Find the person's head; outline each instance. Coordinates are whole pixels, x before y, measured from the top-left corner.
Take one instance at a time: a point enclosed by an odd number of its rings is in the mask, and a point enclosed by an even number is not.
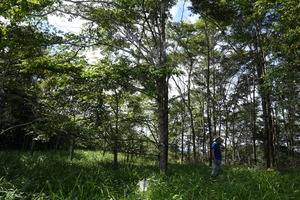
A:
[[[214,141],[218,143],[219,145],[221,142],[221,137],[218,135],[217,135],[214,137]]]

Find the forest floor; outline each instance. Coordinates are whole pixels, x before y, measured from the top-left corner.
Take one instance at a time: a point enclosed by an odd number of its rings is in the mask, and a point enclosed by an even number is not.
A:
[[[157,158],[145,157],[134,157],[127,164],[126,157],[121,154],[118,156],[119,162],[119,169],[113,169],[113,155],[108,153],[102,156],[102,152],[96,151],[87,151],[79,150],[75,152],[74,160],[70,161],[69,156],[69,152],[64,151],[60,151],[55,154],[54,151],[46,151],[36,152],[31,157],[28,152],[10,151],[0,151],[0,199],[67,199],[71,200],[78,199],[86,200],[97,199],[151,199],[155,200],[164,199],[174,200],[179,199],[272,199],[298,199],[300,195],[300,174],[299,161],[294,159],[286,159],[278,169],[272,169],[266,170],[260,167],[243,165],[234,166],[228,165],[222,165],[222,174],[218,177],[217,181],[211,181],[210,174],[212,168],[206,164],[189,164],[169,163],[168,167],[168,171],[165,175],[159,174]],[[147,183],[147,190],[142,192],[138,183],[144,179]]]

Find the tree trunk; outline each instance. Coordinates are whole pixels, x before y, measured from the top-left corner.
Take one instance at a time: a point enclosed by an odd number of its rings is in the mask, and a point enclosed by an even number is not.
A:
[[[282,116],[284,125],[284,135],[286,139],[286,142],[288,150],[288,154],[290,154],[289,147],[289,142],[290,142],[287,129],[286,119],[284,109],[284,104],[282,95],[280,95],[280,99],[281,109],[282,107],[281,112]]]
[[[72,139],[70,151],[70,160],[72,161],[73,160],[75,145],[75,137],[72,138]]]
[[[157,84],[158,94],[162,94],[157,98],[158,110],[158,121],[159,139],[158,137],[159,143],[159,166],[160,172],[164,174],[167,170],[168,156],[168,87],[165,76],[162,77],[157,80]]]
[[[30,151],[30,155],[32,156],[34,152],[35,146],[35,140],[36,134],[35,131],[32,137],[32,141]]]
[[[191,141],[190,143],[191,139],[191,135],[190,133],[187,137],[187,141],[186,141],[188,149],[187,147],[187,162],[190,163],[190,147]]]
[[[60,138],[60,134],[58,134],[56,143],[55,148],[55,153],[56,155],[57,151],[59,143]]]
[[[256,113],[255,106],[256,102],[255,97],[255,74],[253,74],[253,123],[252,127],[253,143],[253,149],[254,161],[255,165],[257,165],[256,150]]]
[[[196,134],[194,128],[194,122],[192,110],[193,112],[193,110],[191,106],[191,94],[190,96],[191,90],[191,75],[193,67],[193,60],[192,60],[189,67],[188,74],[187,92],[188,103],[187,107],[189,112],[190,118],[190,125],[192,137],[193,155],[193,160],[195,163],[197,158],[196,155]]]
[[[294,120],[293,121],[294,112],[292,110],[292,108],[289,108],[288,111],[289,123],[289,127],[290,137],[289,135],[290,143],[290,149],[292,156],[294,153],[294,132],[293,128]],[[293,110],[295,110],[295,106],[294,108]]]
[[[232,161],[234,165],[235,163],[235,156],[236,158],[235,151],[236,151],[235,146],[235,124],[234,126],[235,116],[237,114],[233,113],[233,118],[232,125],[233,129],[232,136]]]
[[[272,125],[273,141],[274,146],[273,144],[273,150],[274,154],[276,154],[277,140],[277,131],[276,129],[277,125],[277,121],[276,119],[278,118],[275,118],[274,110],[276,109],[272,109]],[[275,123],[275,119],[276,121]]]
[[[33,133],[31,146],[30,151],[30,155],[32,156],[34,152],[35,148],[35,145],[36,143],[35,136],[36,138],[38,134],[36,129],[34,125],[32,126],[33,128]]]
[[[119,108],[119,97],[117,91],[115,95],[116,97],[116,103],[115,120],[116,120],[115,125],[114,143],[114,147],[113,151],[114,155],[114,169],[117,169],[118,167],[118,124],[119,118],[118,120]]]
[[[204,104],[203,102],[203,106],[202,110],[203,110],[202,116],[203,130],[203,162],[207,161],[206,160],[206,154],[207,156],[206,149],[206,137],[205,122],[205,115],[204,117],[205,112],[204,108]]]
[[[215,78],[216,80],[215,75],[215,67],[213,59],[212,58],[213,72],[213,91],[212,106],[212,110],[213,114],[212,112],[213,124],[213,128],[214,128],[213,132],[216,136],[217,133],[216,128],[217,124],[216,119],[216,94],[215,96],[216,91],[215,91],[216,89]],[[212,51],[212,55],[214,55],[214,51],[213,53]],[[213,51],[213,49],[211,50]]]
[[[106,142],[107,144],[106,139],[104,139],[103,142],[103,152],[102,156],[104,157],[106,152]]]
[[[208,32],[207,22],[205,18],[205,32],[207,48],[207,78],[206,76],[207,84],[207,109],[208,127],[210,139],[210,152],[209,161],[209,165],[212,166],[212,138],[211,127],[210,110],[210,90],[209,86],[210,70],[210,46]]]
[[[227,163],[227,145],[228,131],[228,117],[229,111],[227,105],[226,108],[226,112],[225,127],[225,151],[224,162]]]
[[[158,147],[159,145],[159,169],[161,173],[165,174],[167,170],[168,158],[168,80],[166,66],[165,67],[166,59],[166,50],[165,27],[165,22],[167,17],[166,14],[166,7],[164,1],[160,6],[160,43],[160,47],[159,68],[163,69],[163,73],[160,77],[156,78],[156,83],[158,95],[157,99],[158,113],[158,124],[159,136],[158,138],[159,142]]]
[[[185,113],[183,102],[183,99],[181,102],[181,164],[183,164],[184,156],[184,129],[185,117],[184,113]]]
[[[268,121],[269,137],[269,151],[270,163],[270,167],[273,167],[275,163],[274,154],[274,150],[273,152],[274,147],[273,140],[273,130],[272,125],[271,110],[270,95],[268,92],[267,97],[267,101],[268,117]]]
[[[23,151],[25,151],[28,144],[29,137],[26,133],[24,136],[24,138],[22,150]]]
[[[269,132],[268,113],[267,107],[268,101],[267,103],[268,88],[264,87],[264,82],[263,77],[265,74],[264,62],[265,60],[264,56],[263,51],[260,44],[260,37],[258,31],[256,31],[255,39],[254,40],[254,44],[256,52],[257,70],[260,88],[261,88],[259,92],[262,100],[263,115],[264,129],[263,137],[264,149],[264,160],[265,166],[266,168],[270,168],[270,164],[269,139]]]

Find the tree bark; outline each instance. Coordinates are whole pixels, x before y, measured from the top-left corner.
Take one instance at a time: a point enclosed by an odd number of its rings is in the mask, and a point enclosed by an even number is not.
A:
[[[183,164],[184,156],[184,131],[185,129],[184,130],[185,117],[184,113],[185,113],[183,102],[182,103],[183,99],[181,102],[181,164]]]
[[[234,113],[233,113],[232,128],[233,128],[232,137],[232,161],[234,165],[235,163],[235,156],[236,158],[235,151],[236,151],[235,146],[235,127],[234,123],[236,114]]]
[[[36,133],[34,133],[32,137],[32,141],[30,151],[30,155],[32,156],[34,152],[35,146],[35,139]]]
[[[168,88],[165,75],[157,80],[157,84],[158,94],[162,94],[157,98],[158,112],[158,121],[159,139],[158,137],[159,143],[159,166],[160,172],[164,174],[167,170],[168,156],[168,92]]]
[[[253,126],[252,130],[253,140],[253,149],[254,161],[255,165],[257,165],[256,150],[256,113],[255,106],[256,102],[255,97],[255,74],[253,74],[253,123],[252,127]]]
[[[275,163],[274,153],[273,148],[274,150],[273,138],[273,134],[274,134],[272,130],[273,130],[272,125],[271,108],[270,98],[270,94],[268,92],[267,95],[267,101],[268,117],[268,121],[269,137],[269,151],[270,163],[270,167],[273,167]]]
[[[206,160],[207,153],[206,152],[206,137],[205,122],[205,115],[204,117],[205,112],[204,108],[204,104],[203,102],[203,106],[202,108],[203,112],[202,115],[203,131],[203,162],[207,161]]]
[[[158,138],[159,142],[158,147],[159,145],[159,169],[161,173],[165,174],[167,170],[168,158],[168,83],[167,70],[161,70],[165,71],[160,77],[156,78],[157,89],[158,95],[157,99],[158,113],[158,122],[159,136]],[[166,58],[166,45],[165,32],[166,10],[166,6],[163,1],[160,6],[160,53],[159,66],[161,69],[165,68]]]
[[[209,165],[212,166],[212,138],[211,127],[210,110],[210,90],[209,86],[210,70],[210,46],[208,32],[207,22],[205,18],[205,32],[207,48],[207,82],[207,109],[208,127],[210,139],[210,152],[209,161]]]
[[[59,143],[60,138],[60,134],[58,134],[56,143],[55,148],[55,153],[56,155],[57,151]]]
[[[268,117],[267,102],[268,88],[264,87],[264,82],[263,77],[265,74],[264,62],[265,60],[263,52],[261,45],[260,36],[257,30],[256,29],[256,34],[255,36],[254,43],[256,54],[257,72],[258,76],[259,84],[261,88],[259,92],[262,100],[263,115],[264,129],[263,137],[264,151],[264,160],[265,166],[266,168],[270,168],[270,160],[269,141],[270,143],[269,136],[269,128]]]
[[[113,148],[114,156],[114,168],[117,169],[118,167],[118,124],[119,118],[118,120],[119,108],[119,97],[117,91],[115,95],[116,97],[116,103],[115,120],[116,120],[115,125],[114,143],[114,150]]]
[[[73,160],[75,145],[75,137],[72,138],[72,139],[70,151],[70,160],[72,161]]]
[[[227,105],[226,108],[226,112],[225,127],[225,151],[224,162],[227,163],[227,145],[228,131],[228,119],[229,111]]]
[[[193,66],[193,63],[191,63],[188,75],[188,92],[187,90],[188,94],[188,108],[190,116],[190,120],[191,130],[192,137],[193,153],[193,161],[195,162],[197,161],[196,152],[196,136],[194,126],[194,122],[192,110],[193,112],[193,110],[191,106],[191,99],[190,95],[191,85],[191,74]]]

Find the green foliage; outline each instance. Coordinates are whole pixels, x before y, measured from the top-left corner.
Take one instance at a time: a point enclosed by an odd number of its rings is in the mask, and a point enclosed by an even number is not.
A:
[[[26,18],[28,14],[33,14],[33,12],[42,12],[45,7],[53,5],[56,1],[50,0],[2,0],[0,4],[0,16],[14,20],[18,21],[20,20],[24,20],[24,18]]]
[[[52,151],[42,152],[35,152],[34,156],[30,156],[26,153],[9,151],[1,151],[0,189],[1,187],[0,195],[1,199],[297,199],[300,192],[300,172],[299,167],[283,173],[275,170],[264,170],[257,168],[249,168],[245,166],[234,167],[226,165],[222,165],[223,170],[218,182],[210,182],[211,167],[205,164],[170,164],[168,173],[164,175],[160,174],[156,166],[158,163],[151,158],[147,157],[134,157],[129,163],[121,162],[121,167],[117,170],[113,170],[113,155],[108,153],[103,157],[100,152],[84,151],[77,150],[75,154],[73,161],[68,160],[68,152],[61,151],[56,154]],[[144,192],[140,191],[138,183],[143,179],[148,180],[148,189]],[[125,160],[125,157],[121,156],[120,161]]]

